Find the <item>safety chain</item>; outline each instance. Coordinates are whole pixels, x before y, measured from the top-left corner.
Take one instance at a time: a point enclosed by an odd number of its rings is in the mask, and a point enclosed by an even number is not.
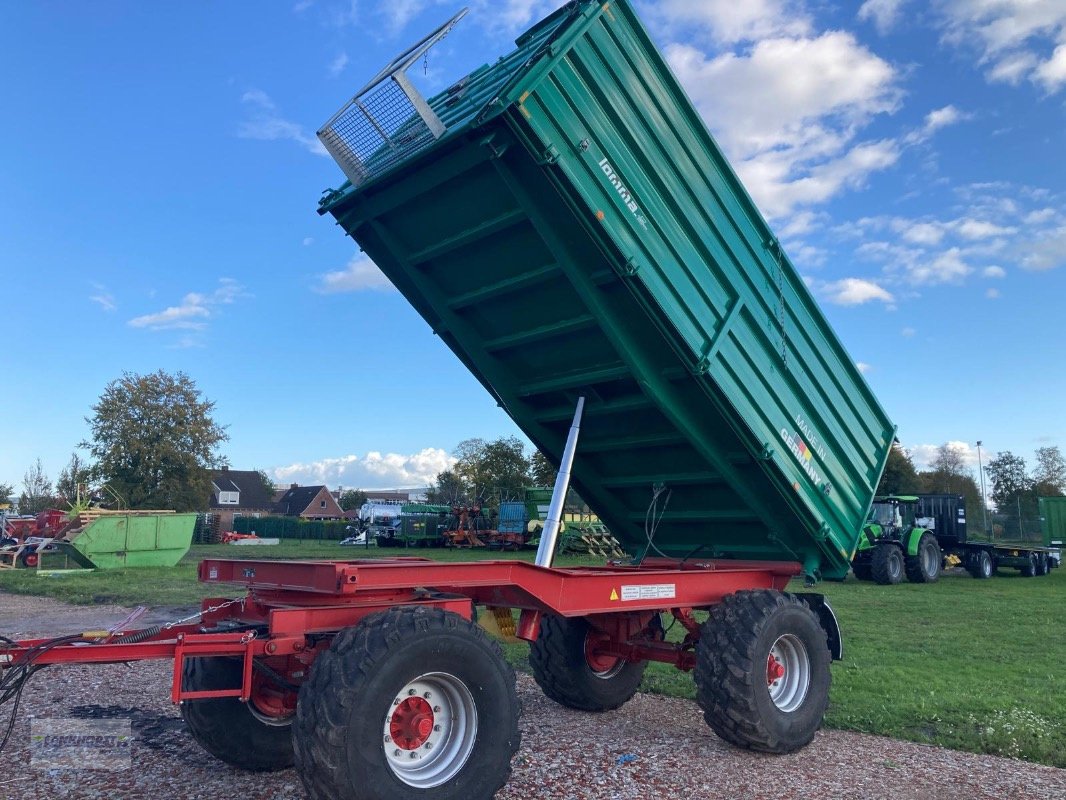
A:
[[[230,600],[220,604],[204,609],[193,615],[177,620],[166,623],[162,626],[162,630],[168,630],[174,627],[199,618],[205,614],[212,613],[231,606],[239,604],[244,611],[245,598],[242,598]]]

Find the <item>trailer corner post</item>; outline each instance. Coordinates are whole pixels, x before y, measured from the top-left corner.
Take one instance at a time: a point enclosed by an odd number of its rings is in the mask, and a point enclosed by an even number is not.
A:
[[[542,532],[535,563],[541,567],[552,567],[558,535],[561,525],[564,504],[569,485],[572,466],[576,449],[585,400],[583,396],[578,398],[573,421],[568,434],[544,528]]]

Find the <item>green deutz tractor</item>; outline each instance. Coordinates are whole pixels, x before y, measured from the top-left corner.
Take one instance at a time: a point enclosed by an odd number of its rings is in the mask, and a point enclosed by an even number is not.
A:
[[[875,498],[852,564],[854,575],[861,580],[872,580],[881,585],[898,584],[905,574],[909,581],[919,583],[931,583],[937,580],[941,571],[943,556],[935,535],[923,526],[916,517],[918,498],[914,496],[887,496]]]

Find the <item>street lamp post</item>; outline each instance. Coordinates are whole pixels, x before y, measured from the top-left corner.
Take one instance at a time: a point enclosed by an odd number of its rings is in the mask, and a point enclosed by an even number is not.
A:
[[[979,470],[981,481],[981,494],[983,518],[983,522],[985,534],[991,538],[991,532],[988,526],[987,513],[987,503],[985,491],[985,483],[981,453],[982,442],[977,440],[977,446],[979,462]]]

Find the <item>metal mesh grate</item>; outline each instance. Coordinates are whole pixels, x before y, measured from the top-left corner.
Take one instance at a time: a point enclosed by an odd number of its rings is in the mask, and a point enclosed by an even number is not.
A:
[[[384,171],[433,142],[437,137],[400,85],[390,78],[372,89],[367,94],[353,99],[329,125],[318,135],[355,186]]]
[[[444,37],[465,13],[465,9],[438,30],[397,58],[332,117],[318,133],[318,137],[355,187],[380,174],[434,142],[446,129],[415,87],[407,79],[405,71],[434,44]]]

